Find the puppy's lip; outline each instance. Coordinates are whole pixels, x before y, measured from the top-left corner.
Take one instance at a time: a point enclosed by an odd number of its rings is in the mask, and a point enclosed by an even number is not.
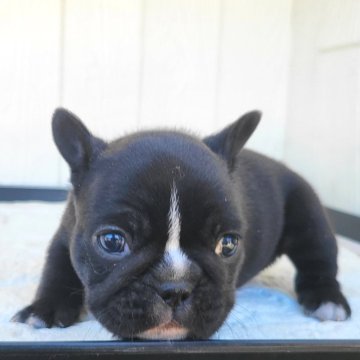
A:
[[[178,323],[173,320],[172,321],[156,326],[138,334],[137,337],[142,339],[157,340],[180,340],[186,337],[188,333],[188,329],[182,326]]]

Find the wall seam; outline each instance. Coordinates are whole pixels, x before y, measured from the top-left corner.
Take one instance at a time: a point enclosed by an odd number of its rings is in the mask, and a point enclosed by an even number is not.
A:
[[[65,22],[66,4],[66,0],[60,0],[60,6],[59,10],[60,12],[59,17],[60,15],[59,44],[59,65],[58,74],[59,78],[58,91],[58,106],[63,106],[64,96],[64,68],[65,54],[64,56],[65,50]],[[58,156],[57,164],[58,170],[58,178],[57,180],[58,186],[62,186],[62,159],[59,153]]]
[[[214,110],[213,121],[213,128],[216,129],[216,125],[218,124],[219,120],[220,93],[220,87],[222,72],[223,59],[222,54],[222,45],[224,29],[224,0],[219,0],[218,21],[218,35],[216,51],[217,51],[216,57],[216,61],[215,84],[214,105],[213,112]]]
[[[285,125],[283,134],[282,147],[281,151],[282,155],[282,160],[285,162],[287,158],[286,153],[287,144],[287,140],[289,132],[290,114],[291,113],[290,108],[290,103],[292,83],[292,67],[294,51],[294,7],[295,9],[294,2],[296,0],[291,0],[290,8],[289,21],[288,54],[288,62],[287,77],[285,93]]]
[[[140,38],[139,45],[139,67],[138,90],[138,101],[137,99],[138,107],[136,116],[137,128],[141,127],[140,126],[142,114],[143,98],[144,75],[145,57],[145,31],[146,9],[147,9],[146,4],[146,0],[141,0],[140,13],[141,13],[140,18],[140,30],[139,34]]]

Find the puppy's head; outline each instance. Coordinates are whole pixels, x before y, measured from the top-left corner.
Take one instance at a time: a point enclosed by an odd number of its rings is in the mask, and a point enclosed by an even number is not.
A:
[[[57,109],[53,119],[53,135],[59,150],[71,168],[71,181],[73,185],[72,199],[75,209],[75,217],[70,246],[70,252],[72,263],[85,288],[86,304],[98,320],[117,337],[128,338],[163,339],[207,338],[220,327],[233,305],[236,280],[244,258],[243,237],[246,226],[242,218],[241,195],[234,186],[232,176],[237,154],[255,128],[261,116],[256,112],[249,113],[218,134],[202,140],[179,132],[161,131],[141,132],[107,143],[93,136],[74,115],[62,109]]]

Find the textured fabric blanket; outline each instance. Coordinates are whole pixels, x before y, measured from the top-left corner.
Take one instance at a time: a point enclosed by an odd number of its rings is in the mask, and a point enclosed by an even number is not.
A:
[[[56,328],[35,330],[26,325],[9,322],[14,313],[31,302],[40,278],[41,271],[49,241],[57,226],[64,207],[64,203],[51,203],[29,202],[27,203],[0,203],[0,242],[1,246],[0,257],[0,341],[36,341],[85,340],[111,340],[113,336],[88,314],[84,313],[79,323],[64,329]],[[215,339],[360,339],[360,256],[340,246],[339,259],[339,279],[352,308],[353,314],[350,320],[343,322],[321,322],[305,316],[295,298],[293,283],[295,269],[285,256],[237,291],[235,306],[225,323],[213,337]]]

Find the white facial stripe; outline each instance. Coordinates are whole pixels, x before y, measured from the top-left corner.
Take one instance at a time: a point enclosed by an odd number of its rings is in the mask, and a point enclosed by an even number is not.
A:
[[[166,246],[166,251],[169,252],[177,250],[180,248],[180,238],[181,222],[178,203],[179,201],[175,185],[174,183],[171,190],[170,203],[170,207],[168,215],[168,222],[169,226],[168,235],[169,237]]]
[[[189,267],[190,263],[190,262],[186,255],[180,250],[176,250],[174,251],[166,252],[165,255],[165,261],[170,267],[172,274],[171,273],[172,277],[173,280],[180,279],[185,275]]]
[[[181,278],[186,272],[188,268],[189,264],[189,260],[185,254],[181,251],[180,244],[181,218],[179,210],[179,201],[177,191],[175,184],[174,183],[171,190],[170,203],[170,207],[168,215],[168,222],[169,226],[168,233],[168,238],[165,249],[165,262],[170,265],[174,273],[174,278]]]

